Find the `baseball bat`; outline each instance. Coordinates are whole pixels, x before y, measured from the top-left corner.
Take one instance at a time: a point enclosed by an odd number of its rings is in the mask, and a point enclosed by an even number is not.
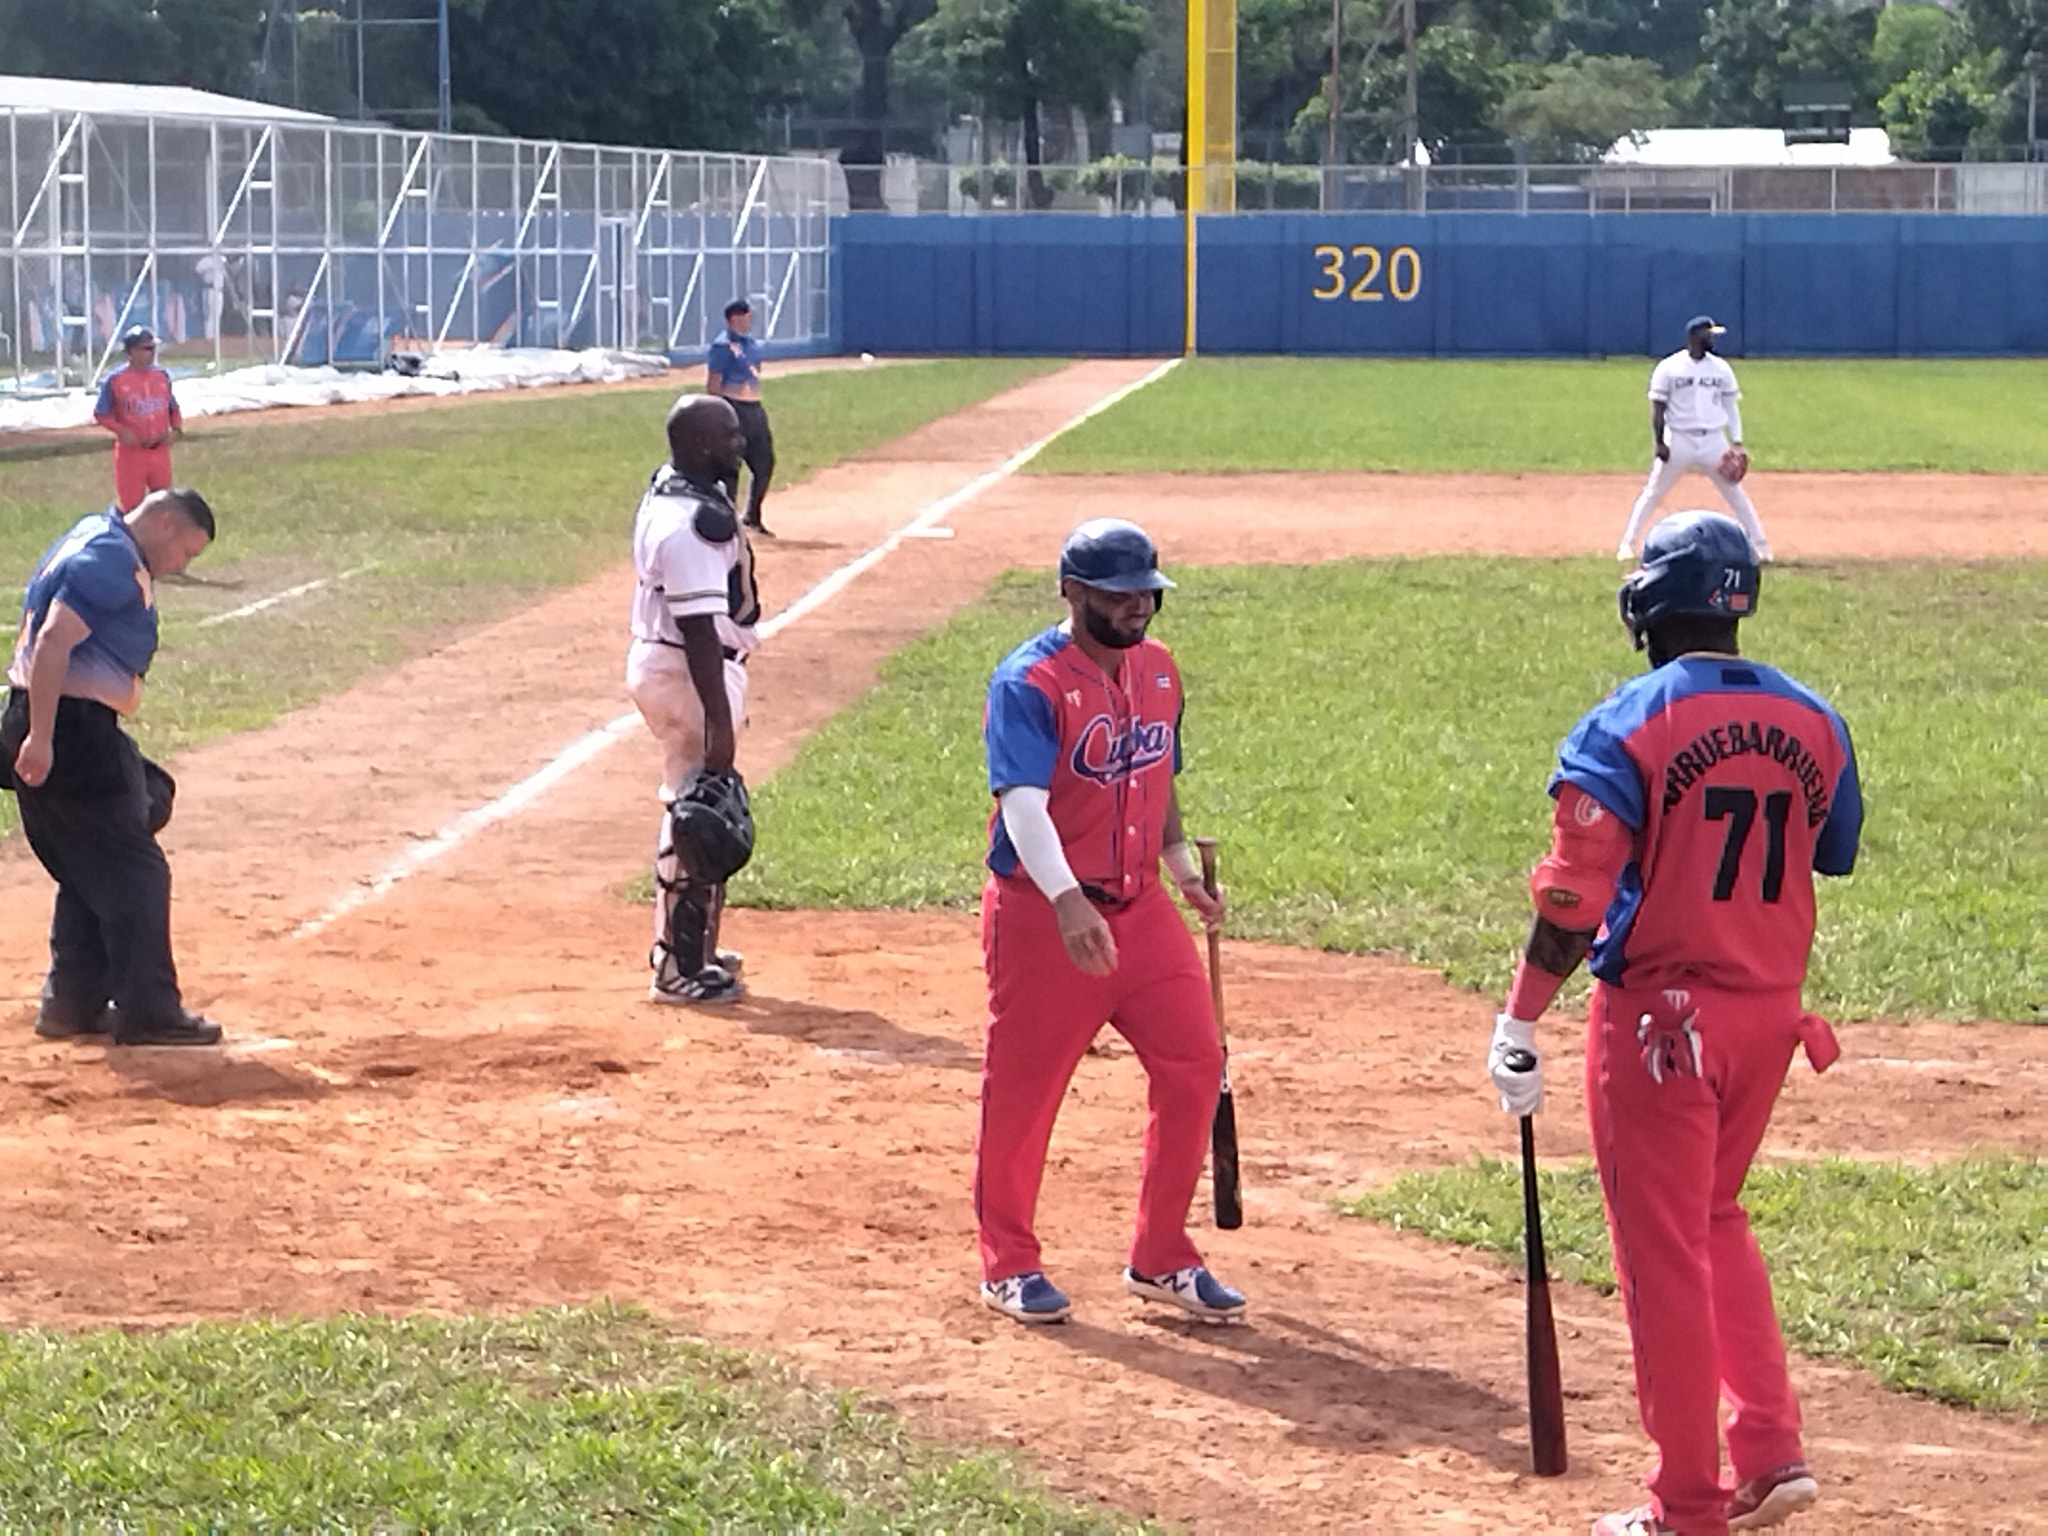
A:
[[[1216,1226],[1223,1230],[1237,1230],[1243,1223],[1237,1131],[1229,1069],[1222,973],[1220,932],[1211,928],[1207,933],[1209,978],[1223,1063],[1220,1090],[1212,1127],[1212,1175]],[[1217,878],[1217,841],[1213,838],[1195,839],[1201,862],[1204,887],[1212,897],[1220,894]]]
[[[1531,1115],[1520,1116],[1520,1138],[1525,1221],[1527,1330],[1526,1344],[1533,1468],[1537,1476],[1563,1476],[1568,1466],[1560,1368],[1543,1237]],[[1526,1050],[1509,1050],[1502,1061],[1513,1072],[1533,1071],[1537,1058]]]

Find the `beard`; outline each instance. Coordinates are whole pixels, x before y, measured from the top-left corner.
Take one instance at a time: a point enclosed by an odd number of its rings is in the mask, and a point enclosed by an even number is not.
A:
[[[1118,650],[1130,648],[1140,643],[1145,637],[1146,623],[1140,623],[1134,631],[1118,629],[1109,617],[1091,603],[1083,609],[1083,621],[1089,637],[1102,646]]]

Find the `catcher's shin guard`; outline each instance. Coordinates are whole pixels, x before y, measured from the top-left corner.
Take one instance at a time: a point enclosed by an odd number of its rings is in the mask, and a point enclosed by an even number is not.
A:
[[[655,864],[655,940],[649,957],[657,986],[667,990],[676,990],[714,959],[717,927],[723,904],[723,885],[692,878],[674,847],[672,818],[663,816]]]

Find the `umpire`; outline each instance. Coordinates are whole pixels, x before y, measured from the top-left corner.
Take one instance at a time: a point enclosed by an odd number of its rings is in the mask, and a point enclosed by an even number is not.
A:
[[[168,774],[144,758],[119,721],[136,710],[159,636],[152,580],[182,572],[215,538],[215,519],[207,502],[193,489],[154,490],[125,515],[117,507],[83,518],[45,553],[28,584],[0,730],[0,783],[15,791],[26,840],[57,885],[50,936],[51,963],[35,1028],[46,1039],[111,1034],[116,1045],[210,1046],[220,1040],[220,1027],[184,1009],[169,943],[170,873],[155,835],[169,819],[175,785]]]
[[[729,303],[723,312],[727,327],[711,342],[707,355],[706,393],[726,399],[736,412],[745,440],[743,460],[749,475],[749,492],[742,520],[748,531],[766,537],[775,537],[762,521],[762,508],[775,466],[773,437],[761,395],[762,344],[751,335],[753,319],[750,303],[742,297]],[[725,487],[729,498],[738,503],[737,467]]]

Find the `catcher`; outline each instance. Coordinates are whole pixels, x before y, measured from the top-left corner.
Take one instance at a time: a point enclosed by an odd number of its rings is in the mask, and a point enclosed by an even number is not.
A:
[[[674,1004],[723,1004],[742,996],[740,955],[716,948],[725,881],[751,857],[753,829],[745,787],[735,768],[736,726],[746,718],[747,658],[755,646],[760,607],[751,545],[724,486],[740,464],[746,440],[731,405],[713,396],[688,396],[676,401],[665,420],[670,459],[655,471],[636,515],[632,547],[636,578],[626,676],[629,694],[663,751],[662,818],[657,839],[652,1001]]]
[[[1741,484],[1749,469],[1737,403],[1740,393],[1732,368],[1715,352],[1715,339],[1726,331],[1708,315],[1695,316],[1687,325],[1685,347],[1660,361],[1653,370],[1649,387],[1654,457],[1646,483],[1636,499],[1616,554],[1618,560],[1635,563],[1635,539],[1673,486],[1691,468],[1706,473],[1748,537],[1757,561],[1771,561],[1771,549],[1755,510]]]

